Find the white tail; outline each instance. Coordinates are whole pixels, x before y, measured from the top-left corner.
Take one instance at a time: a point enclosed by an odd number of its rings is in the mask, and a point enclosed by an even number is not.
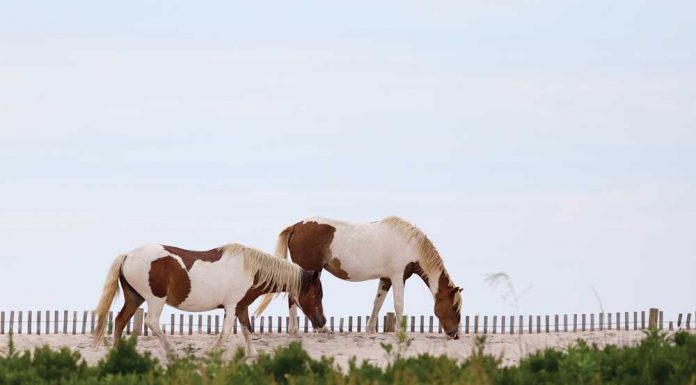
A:
[[[119,283],[118,281],[121,267],[127,254],[120,254],[114,260],[108,272],[99,302],[96,308],[93,312],[97,315],[97,326],[94,337],[94,345],[98,347],[105,333],[106,323],[106,316],[109,311],[114,298],[118,295],[119,289]]]
[[[288,227],[279,234],[276,246],[275,252],[276,256],[280,258],[287,259],[288,245],[289,236],[292,230],[292,227]],[[263,296],[261,302],[255,312],[255,316],[260,316],[270,303],[276,294],[268,293]]]

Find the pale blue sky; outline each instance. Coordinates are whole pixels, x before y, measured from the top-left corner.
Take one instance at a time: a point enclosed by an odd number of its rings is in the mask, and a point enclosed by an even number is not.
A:
[[[508,272],[520,289],[531,286],[520,304],[523,313],[590,312],[599,308],[592,289],[599,293],[607,311],[633,311],[659,305],[669,313],[693,311],[696,300],[696,173],[696,6],[694,2],[588,1],[351,2],[346,4],[295,2],[240,4],[229,2],[75,2],[7,1],[0,3],[0,291],[0,309],[93,308],[112,257],[148,241],[202,250],[234,241],[272,251],[278,230],[306,216],[320,215],[353,221],[371,221],[394,213],[419,225],[438,246],[451,273],[463,289],[465,314],[510,314],[513,310],[484,281],[485,273]],[[326,315],[369,314],[378,283],[347,283],[328,277],[325,282]],[[430,314],[433,304],[425,287],[415,279],[407,284],[407,314]],[[276,302],[268,314],[287,314],[282,301]]]

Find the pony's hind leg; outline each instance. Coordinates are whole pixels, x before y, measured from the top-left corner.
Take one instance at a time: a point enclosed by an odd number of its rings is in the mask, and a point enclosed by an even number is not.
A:
[[[145,321],[146,326],[150,328],[153,333],[161,342],[164,348],[167,353],[173,353],[173,350],[166,337],[166,336],[159,326],[159,320],[164,306],[166,302],[164,298],[156,298],[152,300],[148,300],[148,312]]]
[[[144,301],[143,297],[134,290],[122,276],[120,276],[120,280],[124,295],[124,304],[122,308],[119,312],[115,320],[114,331],[114,346],[117,344],[127,323],[134,314],[138,308]]]
[[[377,293],[374,302],[372,313],[368,322],[367,329],[366,328],[367,333],[376,333],[376,325],[379,312],[382,306],[385,299],[386,295],[390,288],[392,284],[390,279],[385,278],[381,278],[379,284]]]

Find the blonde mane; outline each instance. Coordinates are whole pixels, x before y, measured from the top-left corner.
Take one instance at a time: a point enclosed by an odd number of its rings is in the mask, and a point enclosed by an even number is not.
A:
[[[277,291],[282,292],[287,292],[295,298],[299,298],[301,290],[302,276],[302,269],[297,265],[287,260],[285,260],[259,250],[238,244],[234,243],[222,247],[225,253],[234,254],[243,254],[245,270],[257,278],[257,282],[254,288],[272,288]]]
[[[435,246],[422,231],[410,223],[396,216],[392,216],[382,219],[380,222],[392,227],[403,235],[406,239],[415,241],[418,247],[418,256],[420,267],[429,279],[439,279],[440,274],[444,272],[449,281],[453,283],[449,276],[445,268],[441,257]],[[454,305],[459,311],[462,305],[460,293],[457,291],[454,296]]]

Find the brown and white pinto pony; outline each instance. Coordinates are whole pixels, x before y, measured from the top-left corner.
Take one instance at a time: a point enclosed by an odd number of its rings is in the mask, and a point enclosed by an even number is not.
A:
[[[349,281],[380,280],[371,316],[367,328],[367,332],[374,332],[379,311],[389,289],[393,286],[396,320],[402,320],[405,281],[414,274],[418,275],[431,291],[435,302],[434,311],[449,338],[458,338],[461,312],[461,289],[455,285],[446,270],[438,251],[424,233],[410,223],[398,217],[388,217],[376,222],[360,224],[355,224],[319,217],[304,220],[286,228],[279,235],[276,251],[277,255],[286,258],[289,249],[292,261],[306,269],[316,271],[327,270],[338,278]],[[297,333],[295,300],[290,295],[289,299],[291,324],[288,328],[291,333]],[[266,295],[257,312],[261,314],[272,298],[272,294]]]
[[[232,244],[206,251],[193,251],[156,244],[149,244],[117,256],[109,270],[101,297],[95,312],[98,316],[98,324],[95,336],[95,344],[99,344],[104,336],[107,314],[120,285],[124,291],[125,302],[115,321],[114,344],[118,341],[127,322],[145,300],[149,306],[145,323],[160,340],[167,352],[173,351],[159,325],[159,318],[165,303],[181,310],[196,312],[221,308],[225,310],[223,330],[214,348],[221,347],[230,333],[236,315],[242,325],[246,351],[250,355],[255,355],[250,336],[251,328],[248,316],[248,306],[262,294],[286,292],[291,296],[298,299],[300,306],[316,327],[323,327],[325,320],[321,301],[322,291],[319,273],[306,270],[295,264],[255,249],[236,244]]]

